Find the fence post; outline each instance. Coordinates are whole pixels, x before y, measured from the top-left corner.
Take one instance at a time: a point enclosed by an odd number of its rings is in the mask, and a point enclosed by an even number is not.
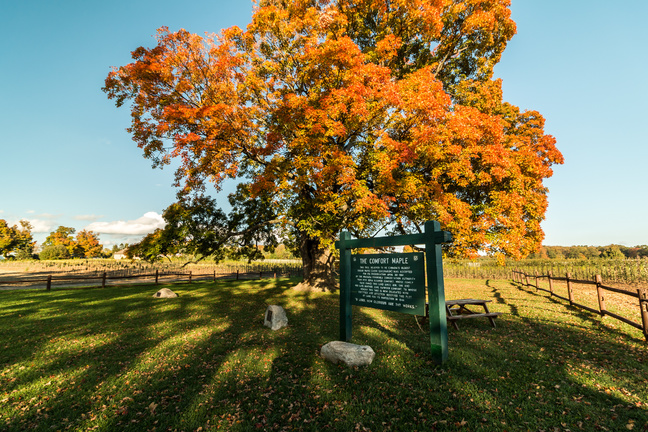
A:
[[[262,273],[264,272],[260,271],[259,274],[260,274],[259,278],[262,279]]]
[[[159,275],[159,271],[160,270],[156,269],[155,278],[155,282],[156,286],[158,283]]]
[[[553,296],[553,286],[551,276],[552,278],[552,273],[549,269],[548,274],[548,280],[549,286],[550,296]]]
[[[49,291],[51,290],[52,275],[48,275],[47,282],[46,290]]]
[[[571,306],[573,306],[573,301],[574,303],[573,296],[571,282],[571,275],[569,272],[566,274],[567,284],[568,295],[569,301]]]
[[[104,270],[102,277],[102,288],[105,288],[106,284],[107,273]]]
[[[639,302],[642,320],[643,329],[644,335],[648,342],[648,289],[644,288],[641,288],[637,290],[639,297]]]
[[[192,283],[192,273],[190,270],[189,275],[189,283]]]
[[[215,283],[216,281],[216,272],[214,269],[213,280]]]
[[[239,269],[237,269],[236,274],[236,280],[239,280]]]
[[[539,286],[537,270],[534,270],[535,281],[536,293],[539,289]]]
[[[527,287],[531,286],[530,285],[528,277],[528,273],[527,275],[525,271],[524,275],[525,281],[525,286]]]
[[[597,294],[599,306],[599,308],[601,316],[604,316],[606,313],[606,308],[605,299],[603,294],[603,290],[601,287],[602,283],[602,279],[600,275],[596,275],[595,278],[596,282]]]

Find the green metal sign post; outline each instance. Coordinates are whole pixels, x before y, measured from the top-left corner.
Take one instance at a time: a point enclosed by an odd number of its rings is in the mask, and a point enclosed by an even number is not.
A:
[[[448,357],[447,329],[442,261],[441,244],[452,241],[451,233],[440,230],[440,223],[428,220],[425,224],[425,233],[398,236],[363,239],[352,239],[348,232],[342,232],[336,246],[340,252],[340,340],[350,341],[352,334],[352,304],[356,305],[421,315],[425,313],[425,272],[427,280],[431,350],[432,356],[436,363],[443,364]],[[425,244],[425,269],[423,269],[423,253],[355,255],[350,252],[353,248],[374,248]]]

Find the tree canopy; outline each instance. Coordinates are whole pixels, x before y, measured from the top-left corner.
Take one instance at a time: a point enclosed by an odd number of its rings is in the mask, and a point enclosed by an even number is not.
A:
[[[264,258],[260,246],[266,251],[273,252],[278,243],[278,239],[272,224],[268,222],[268,216],[275,213],[267,206],[250,206],[259,200],[238,200],[244,192],[244,187],[239,187],[239,194],[234,194],[229,198],[233,209],[229,216],[217,208],[215,200],[203,196],[190,200],[182,200],[169,206],[162,215],[166,223],[164,228],[156,230],[137,243],[128,248],[127,253],[130,257],[139,257],[152,262],[178,255],[192,255],[195,261],[188,261],[185,265],[209,257],[219,261],[226,257],[234,259],[246,258],[250,260]],[[259,224],[255,223],[255,219],[262,220]]]
[[[20,228],[17,225],[9,226],[5,220],[0,219],[0,254],[7,258],[12,254],[15,258],[22,259],[31,258],[35,244],[31,232],[33,228],[31,224],[25,220],[20,220]]]
[[[472,256],[480,250],[520,258],[540,247],[543,235],[540,225],[547,206],[547,190],[542,181],[552,175],[551,165],[563,162],[553,137],[544,133],[544,119],[537,111],[523,111],[502,100],[501,80],[493,79],[493,68],[516,29],[506,0],[261,0],[245,30],[233,26],[216,35],[199,36],[185,31],[158,30],[156,47],[135,49],[132,63],[112,70],[103,89],[118,106],[130,102],[132,121],[129,131],[146,156],[159,166],[180,160],[175,180],[181,195],[204,194],[210,182],[218,189],[226,178],[237,178],[246,185],[248,202],[263,202],[273,214],[264,214],[265,222],[280,221],[279,230],[294,238],[304,261],[307,285],[327,287],[333,283],[331,245],[341,230],[347,229],[357,236],[370,236],[381,230],[403,233],[420,230],[426,220],[438,220],[455,238],[447,252],[456,256]]]
[[[103,247],[99,242],[99,236],[92,231],[84,230],[77,233],[75,238],[76,229],[71,227],[59,226],[55,231],[51,232],[43,243],[43,250],[41,254],[42,259],[82,258],[102,257],[103,252]]]

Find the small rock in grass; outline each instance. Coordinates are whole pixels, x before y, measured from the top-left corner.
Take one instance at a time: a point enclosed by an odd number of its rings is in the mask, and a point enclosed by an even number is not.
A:
[[[282,328],[288,325],[288,320],[285,311],[281,306],[275,305],[269,305],[265,313],[264,322],[265,326],[270,328],[273,330],[277,330]]]
[[[153,295],[154,298],[175,298],[179,296],[176,293],[171,290],[167,288],[163,288]]]

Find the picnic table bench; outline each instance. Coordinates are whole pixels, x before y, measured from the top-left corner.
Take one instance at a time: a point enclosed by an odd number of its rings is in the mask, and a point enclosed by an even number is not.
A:
[[[458,329],[456,320],[471,318],[478,318],[483,317],[488,318],[493,328],[496,327],[494,319],[502,314],[499,312],[490,312],[487,303],[492,301],[491,300],[471,299],[459,299],[455,300],[446,300],[446,317],[448,321],[452,323],[455,328]],[[471,310],[468,306],[479,306],[483,308],[484,312],[482,313]]]
[[[457,330],[458,328],[457,321],[462,319],[477,318],[483,317],[488,318],[493,328],[496,327],[494,319],[502,314],[499,312],[490,312],[486,304],[492,300],[470,299],[459,299],[455,300],[445,300],[446,314],[446,318]],[[472,306],[479,306],[483,308],[484,312],[476,312],[467,306],[475,307]],[[425,318],[429,318],[429,305],[426,303],[426,313]]]

